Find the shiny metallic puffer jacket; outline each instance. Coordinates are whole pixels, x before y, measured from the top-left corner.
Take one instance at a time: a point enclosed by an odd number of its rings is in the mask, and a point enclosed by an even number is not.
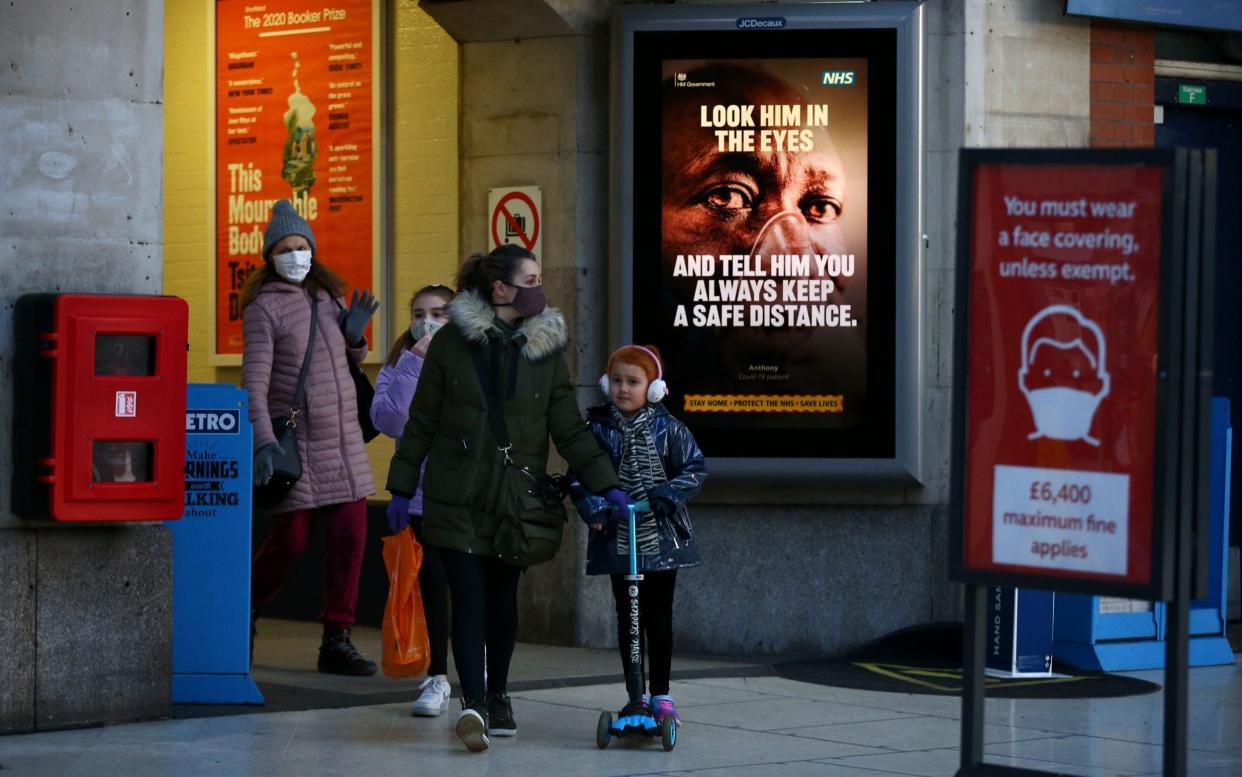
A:
[[[701,563],[687,505],[688,501],[698,494],[707,476],[704,457],[689,429],[660,405],[656,405],[650,428],[667,480],[656,485],[648,495],[649,501],[666,500],[676,508],[673,512],[657,512],[660,543],[660,554],[640,556],[639,571],[660,571],[695,566]],[[615,553],[617,523],[608,524],[607,514],[612,506],[604,498],[587,490],[571,473],[571,497],[580,516],[586,524],[605,523],[603,531],[592,531],[588,540],[587,574],[628,574],[628,557]],[[624,435],[611,416],[610,403],[588,409],[587,424],[616,467],[620,468]]]

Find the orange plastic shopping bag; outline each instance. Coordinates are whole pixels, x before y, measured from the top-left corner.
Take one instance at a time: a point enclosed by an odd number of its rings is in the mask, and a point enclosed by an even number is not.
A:
[[[418,577],[423,555],[422,547],[415,538],[412,529],[408,527],[399,532],[383,538],[383,556],[389,577],[389,591],[382,624],[382,669],[386,676],[399,678],[418,677],[426,673],[430,660],[428,636]]]

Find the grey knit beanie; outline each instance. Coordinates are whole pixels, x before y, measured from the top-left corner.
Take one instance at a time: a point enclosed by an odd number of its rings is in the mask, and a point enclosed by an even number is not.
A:
[[[279,200],[273,205],[271,218],[265,230],[262,251],[262,256],[267,257],[272,247],[282,239],[291,235],[299,235],[305,237],[310,244],[312,255],[317,255],[317,247],[310,225],[298,214],[290,201],[286,200]]]

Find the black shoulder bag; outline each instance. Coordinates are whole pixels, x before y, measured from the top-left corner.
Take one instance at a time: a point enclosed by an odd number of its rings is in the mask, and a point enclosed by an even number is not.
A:
[[[277,453],[273,459],[273,474],[267,484],[254,484],[254,503],[260,507],[269,508],[278,504],[284,499],[303,473],[296,435],[297,417],[301,411],[305,396],[305,383],[309,364],[314,345],[317,327],[317,298],[311,298],[311,326],[306,349],[288,416],[279,416],[272,419],[273,431],[282,453]]]
[[[513,566],[526,567],[545,562],[553,558],[559,550],[567,517],[564,501],[568,485],[563,476],[531,472],[529,468],[517,466],[510,454],[512,446],[504,420],[503,405],[497,390],[493,390],[486,379],[483,361],[485,348],[471,348],[476,369],[488,406],[488,416],[501,458],[500,492],[496,501],[496,510],[499,521],[493,540],[493,545],[500,560]]]
[[[346,342],[346,359],[355,388],[357,403],[357,417],[364,441],[368,443],[380,434],[379,430],[375,427],[370,415],[370,411],[374,398],[374,389],[368,377],[347,352],[350,344]],[[345,310],[340,300],[334,297],[334,301],[341,310]]]

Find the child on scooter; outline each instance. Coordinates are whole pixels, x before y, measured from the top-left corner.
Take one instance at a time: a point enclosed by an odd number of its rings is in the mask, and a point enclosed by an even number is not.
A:
[[[611,355],[599,385],[611,401],[587,410],[588,425],[617,468],[620,488],[632,502],[648,502],[651,510],[636,516],[637,569],[644,577],[639,583],[640,631],[645,639],[650,688],[626,687],[630,697],[623,714],[650,714],[658,722],[670,715],[679,720],[669,685],[673,639],[672,610],[677,570],[701,564],[686,503],[698,493],[706,478],[705,459],[689,429],[659,404],[667,393],[660,356],[653,346],[625,345]],[[583,488],[575,481],[571,492],[576,509],[591,529],[588,541],[587,575],[610,575],[617,613],[618,641],[624,667],[629,647],[626,579],[629,569],[628,511]]]

